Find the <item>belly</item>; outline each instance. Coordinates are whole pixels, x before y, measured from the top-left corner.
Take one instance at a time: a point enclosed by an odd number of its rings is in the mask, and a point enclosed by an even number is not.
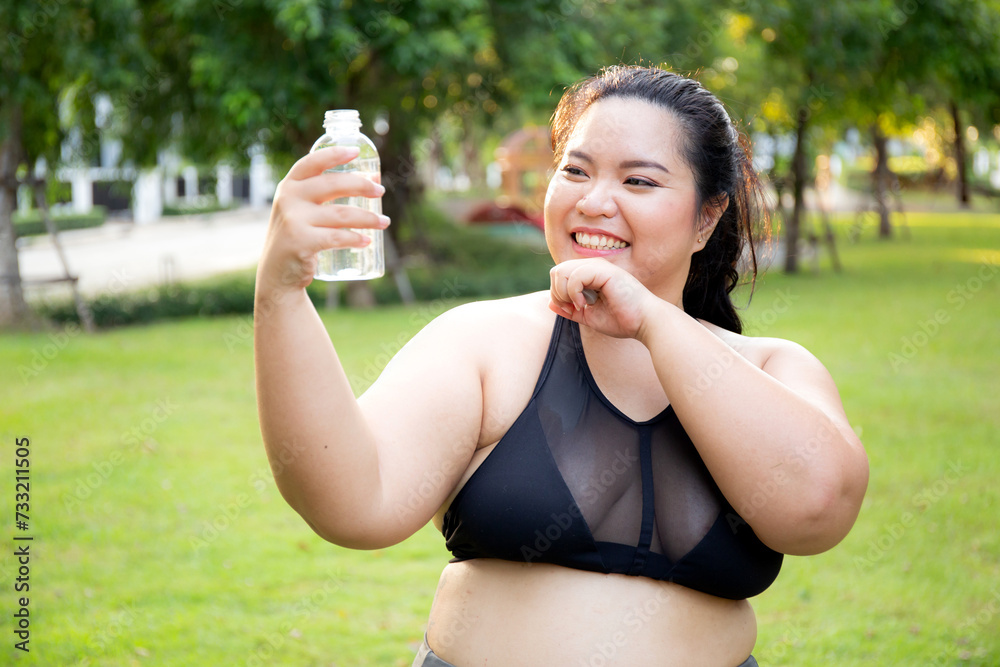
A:
[[[616,574],[608,575],[543,564],[527,564],[489,559],[479,559],[448,564],[441,577],[428,622],[428,642],[436,654],[459,667],[497,666],[583,667],[621,665],[657,667],[736,667],[749,656],[756,639],[756,622],[750,603],[713,597],[672,583]]]

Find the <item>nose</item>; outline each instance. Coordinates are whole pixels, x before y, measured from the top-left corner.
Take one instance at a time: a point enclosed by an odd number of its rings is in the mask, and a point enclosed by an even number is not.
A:
[[[589,217],[605,217],[610,218],[615,216],[617,212],[617,205],[612,195],[606,188],[600,185],[596,185],[578,199],[576,206],[577,211],[583,215]]]

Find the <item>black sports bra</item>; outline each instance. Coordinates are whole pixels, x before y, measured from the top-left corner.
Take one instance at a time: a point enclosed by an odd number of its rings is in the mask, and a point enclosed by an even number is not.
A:
[[[623,414],[599,391],[585,359],[578,324],[558,316],[543,369],[527,407],[455,497],[444,516],[442,530],[454,562],[477,558],[549,563],[582,570],[642,576],[669,581],[719,597],[740,600],[761,593],[776,579],[783,555],[764,545],[724,498],[670,406],[648,422],[635,422]]]

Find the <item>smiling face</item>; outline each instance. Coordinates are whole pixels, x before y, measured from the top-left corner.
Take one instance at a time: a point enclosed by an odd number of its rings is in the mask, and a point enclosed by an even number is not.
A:
[[[682,156],[681,126],[670,112],[643,100],[610,96],[591,105],[579,119],[565,146],[564,153],[550,182],[545,200],[545,226],[548,248],[555,262],[591,257],[603,257],[636,276],[649,290],[679,305],[693,253],[703,248],[711,230],[700,223],[694,176]]]

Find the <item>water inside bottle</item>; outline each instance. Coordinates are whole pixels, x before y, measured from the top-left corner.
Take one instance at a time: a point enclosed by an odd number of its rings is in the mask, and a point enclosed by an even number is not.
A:
[[[371,239],[371,243],[363,248],[347,248],[328,250],[318,253],[318,263],[315,275],[317,279],[331,281],[364,280],[380,277],[384,274],[384,255],[381,229],[356,229],[355,231]],[[354,172],[380,183],[380,165],[378,157],[366,158],[359,157],[349,163],[330,170],[338,172]],[[381,199],[355,196],[336,199],[329,203],[355,206],[381,215]]]

